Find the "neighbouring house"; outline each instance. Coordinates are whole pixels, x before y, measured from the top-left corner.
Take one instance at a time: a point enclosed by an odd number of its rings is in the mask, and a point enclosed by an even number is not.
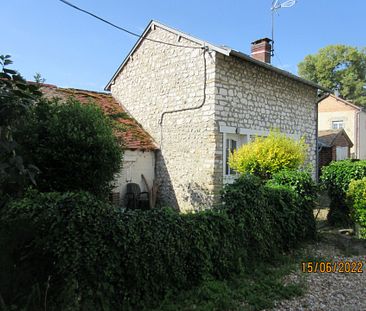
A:
[[[366,159],[366,113],[365,109],[354,104],[346,100],[340,98],[332,94],[330,94],[319,103],[319,117],[318,115],[319,123],[319,130],[326,130],[343,128],[349,136],[353,144],[350,157],[360,159]]]
[[[116,177],[114,193],[113,199],[115,204],[123,204],[125,196],[126,188],[127,183],[135,183],[139,184],[142,190],[147,190],[141,176],[143,174],[150,186],[152,185],[155,174],[155,153],[157,148],[151,136],[127,113],[123,109],[110,94],[85,90],[66,88],[60,88],[53,85],[46,84],[42,84],[40,89],[47,99],[56,98],[64,102],[71,97],[79,101],[84,104],[94,103],[100,107],[106,115],[116,121],[115,134],[119,140],[124,151],[122,170]]]
[[[327,165],[332,161],[337,161],[346,159],[350,158],[350,149],[354,146],[344,129],[340,129],[324,130],[318,132],[319,156],[319,173],[323,166]]]
[[[229,152],[259,135],[266,136],[271,129],[277,129],[296,138],[305,135],[308,148],[308,162],[312,164],[315,177],[317,158],[317,112],[318,90],[327,91],[316,84],[270,65],[271,44],[269,39],[258,40],[252,43],[252,57],[227,47],[213,45],[152,20],[104,89],[111,91],[114,98],[138,121],[157,143],[159,148],[156,154],[156,177],[161,180],[160,197],[166,204],[185,210],[211,206],[217,199],[224,183],[232,182],[236,175],[226,164]]]

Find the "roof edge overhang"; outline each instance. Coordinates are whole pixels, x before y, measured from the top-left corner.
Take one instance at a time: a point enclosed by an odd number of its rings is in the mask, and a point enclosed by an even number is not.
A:
[[[122,69],[128,61],[130,57],[142,42],[145,38],[150,30],[155,26],[159,27],[191,41],[197,44],[202,46],[202,48],[207,47],[212,50],[227,56],[235,56],[243,60],[250,62],[259,66],[275,72],[281,75],[297,81],[322,91],[327,92],[331,92],[331,91],[313,82],[299,77],[291,73],[268,64],[257,60],[244,53],[231,49],[227,47],[219,47],[175,29],[167,26],[155,20],[151,20],[140,37],[130,51],[116,71],[104,89],[106,91],[110,91],[111,86],[118,75]]]
[[[334,136],[330,144],[328,144],[321,142],[324,146],[329,148],[333,146],[335,141],[338,137],[338,136],[343,135],[349,144],[349,147],[352,148],[354,144],[353,143],[344,129],[338,129],[340,130],[336,130],[332,133],[329,134],[334,134]],[[319,133],[323,132],[327,132],[330,130],[321,130],[323,131],[319,131],[318,134],[319,139],[321,140],[322,137],[319,137]]]

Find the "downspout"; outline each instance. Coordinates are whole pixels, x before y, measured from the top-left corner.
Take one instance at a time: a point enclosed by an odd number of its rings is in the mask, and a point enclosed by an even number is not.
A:
[[[319,155],[320,151],[318,148],[318,143],[319,145],[318,138],[318,106],[320,102],[324,99],[329,96],[330,93],[326,92],[327,93],[324,93],[316,100],[315,105],[315,109],[316,115],[315,113],[316,131],[316,153],[315,155],[316,159],[315,172],[315,179],[317,183],[319,180]]]
[[[206,96],[207,80],[207,69],[206,52],[210,51],[208,47],[204,45],[202,48],[203,52],[203,76],[204,74],[203,81],[203,97],[202,101],[200,105],[194,107],[190,107],[179,109],[170,110],[162,112],[159,122],[160,130],[160,149],[162,152],[163,146],[163,125],[164,117],[166,114],[170,114],[182,112],[195,110],[200,109],[205,105],[207,94]]]

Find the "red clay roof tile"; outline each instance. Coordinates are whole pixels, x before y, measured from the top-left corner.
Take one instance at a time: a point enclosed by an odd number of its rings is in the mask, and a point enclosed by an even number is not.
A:
[[[41,90],[45,97],[49,99],[54,98],[58,98],[61,100],[66,100],[71,97],[79,101],[84,104],[95,103],[102,109],[104,113],[114,119],[117,123],[115,130],[115,134],[122,144],[125,149],[134,150],[141,150],[145,151],[158,149],[153,139],[119,104],[110,94],[106,93],[84,90],[69,88],[60,88],[54,85],[46,84],[41,84]]]

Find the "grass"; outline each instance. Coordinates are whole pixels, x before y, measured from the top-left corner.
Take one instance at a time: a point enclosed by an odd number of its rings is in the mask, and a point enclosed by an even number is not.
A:
[[[283,277],[296,270],[299,272],[302,255],[298,254],[280,256],[269,263],[258,263],[248,268],[248,272],[242,274],[234,278],[227,280],[220,280],[206,279],[200,286],[176,295],[167,295],[166,299],[156,309],[146,309],[146,311],[172,311],[174,310],[189,311],[193,310],[198,311],[234,311],[238,310],[245,311],[251,311],[260,310],[273,307],[276,300],[288,299],[297,296],[302,295],[305,287],[304,278],[301,278],[299,283],[293,284],[284,284]]]

